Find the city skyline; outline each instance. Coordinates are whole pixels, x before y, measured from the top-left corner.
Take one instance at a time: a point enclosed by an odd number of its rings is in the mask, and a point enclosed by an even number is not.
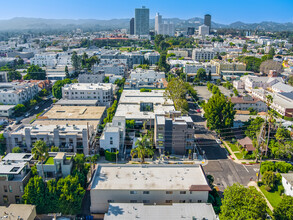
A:
[[[0,20],[5,20],[17,17],[44,18],[51,19],[91,19],[106,20],[127,18],[128,19],[134,17],[134,9],[144,6],[150,9],[150,18],[154,19],[156,13],[158,12],[166,18],[176,18],[187,19],[195,17],[202,17],[206,14],[211,14],[215,23],[228,24],[239,21],[247,23],[255,23],[263,21],[270,21],[282,23],[293,22],[292,10],[293,8],[293,1],[288,0],[272,1],[274,0],[264,1],[265,0],[256,1],[248,0],[245,5],[240,3],[235,2],[228,0],[220,3],[215,0],[211,0],[208,5],[204,2],[197,2],[190,0],[185,0],[179,5],[172,0],[167,2],[163,1],[156,2],[152,0],[143,0],[139,1],[133,0],[128,0],[127,3],[117,0],[111,0],[111,5],[109,2],[97,1],[89,1],[85,2],[80,0],[68,1],[69,0],[60,1],[52,0],[49,2],[42,2],[35,0],[31,0],[24,2],[20,0],[14,0],[7,2],[3,2],[2,7],[6,9],[0,14]]]

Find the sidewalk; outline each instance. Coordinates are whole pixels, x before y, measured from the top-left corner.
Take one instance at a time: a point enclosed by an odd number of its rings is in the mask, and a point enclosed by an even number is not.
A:
[[[235,163],[242,164],[244,163],[249,164],[249,162],[255,162],[255,160],[249,160],[243,159],[239,160],[236,156],[235,153],[239,153],[241,151],[237,151],[233,152],[229,145],[224,141],[223,142],[223,143],[229,151],[231,153],[230,157]]]
[[[254,181],[250,181],[248,184],[248,186],[252,186],[256,188],[258,192],[259,191],[261,193],[265,200],[270,210],[273,212],[273,208],[274,209],[270,203],[267,199],[265,195],[264,195],[257,185],[258,184]]]

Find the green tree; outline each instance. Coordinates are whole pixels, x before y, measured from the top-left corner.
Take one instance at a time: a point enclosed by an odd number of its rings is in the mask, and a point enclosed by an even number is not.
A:
[[[74,176],[74,177],[69,175],[65,178],[60,178],[57,184],[57,191],[58,189],[60,193],[59,202],[59,210],[64,214],[76,214],[80,213],[82,204],[82,201],[85,194],[85,191],[80,184],[78,178],[78,176]]]
[[[293,75],[289,76],[288,83],[289,85],[293,86],[293,76],[291,76]]]
[[[45,184],[42,178],[42,177],[35,175],[37,176],[32,177],[29,181],[25,187],[24,191],[24,195],[22,197],[24,204],[31,204],[36,205],[37,213],[46,213],[47,209],[46,200],[47,200],[45,190]]]
[[[256,138],[257,131],[258,132],[259,132],[261,127],[264,122],[264,119],[260,117],[256,117],[255,119],[251,118],[250,118],[246,124],[247,124],[247,129],[245,131],[245,135],[251,138],[252,139]]]
[[[105,77],[103,81],[105,83],[109,83],[109,77]]]
[[[56,81],[52,88],[52,93],[55,98],[60,99],[62,98],[62,87],[67,84],[71,84],[73,82],[69,79],[63,79],[65,80],[60,80]]]
[[[233,126],[234,117],[236,112],[233,108],[234,106],[235,105],[222,94],[221,93],[217,93],[212,96],[204,106],[205,116],[207,120],[207,127],[212,130],[217,130],[215,131],[220,132],[221,129],[230,128]]]
[[[205,69],[201,68],[199,68],[197,72],[197,73],[196,77],[202,81],[202,80],[206,80],[206,78],[207,78]]]
[[[248,45],[246,44],[244,44],[242,49],[242,53],[246,53],[247,51]]]
[[[59,152],[60,150],[58,146],[51,146],[51,152]]]
[[[69,73],[68,66],[66,64],[65,69],[65,76],[66,78],[70,78]]]
[[[42,177],[45,178],[43,165],[44,161],[48,158],[49,154],[48,156],[48,148],[45,142],[41,140],[37,140],[34,144],[32,149],[32,153],[37,160],[41,162],[42,170]]]
[[[22,152],[21,148],[17,146],[18,147],[14,147],[12,150],[12,153],[21,153]]]
[[[238,183],[228,187],[224,190],[224,198],[222,201],[221,212],[219,216],[221,220],[242,219],[255,219],[262,220],[266,219],[266,213],[267,205],[265,200],[261,194],[253,187],[247,188]]]
[[[240,58],[240,61],[244,62],[246,65],[246,70],[248,71],[252,71],[258,73],[260,69],[261,62],[262,62],[260,58],[258,58],[251,56],[245,56]]]
[[[3,134],[4,133],[0,133],[0,155],[4,155],[6,151],[6,145],[5,138]]]
[[[141,140],[137,139],[136,143],[135,141],[136,148],[132,149],[131,152],[131,156],[134,157],[136,156],[141,159],[141,163],[144,163],[145,159],[145,157],[149,156],[153,156],[154,152],[151,148],[150,146],[151,144],[148,139],[148,137],[147,135],[143,135],[145,136],[141,137]]]
[[[208,74],[207,80],[210,81],[212,80],[212,75],[210,70]]]
[[[262,179],[263,183],[271,188],[273,188],[275,184],[276,178],[274,172],[270,171],[265,171],[262,177]]]
[[[176,110],[186,112],[186,103],[185,96],[187,91],[184,83],[182,79],[177,78],[173,78],[168,84],[167,88],[165,90],[164,95],[166,99],[171,99],[174,103],[175,108]]]
[[[7,73],[9,83],[10,82],[14,80],[21,80],[22,78],[22,76],[18,71],[12,70]]]
[[[22,114],[26,111],[26,107],[22,104],[18,104],[14,107],[14,111],[16,115],[21,115]]]
[[[272,47],[269,51],[269,53],[268,54],[272,57],[276,56],[275,55],[275,49]]]
[[[160,56],[158,64],[158,67],[160,71],[167,72],[170,70],[170,66],[171,65],[167,64],[166,59],[166,53],[162,53]]]
[[[282,200],[274,210],[274,211],[273,215],[275,220],[292,220],[293,218],[293,197],[289,196],[284,196]]]
[[[276,140],[280,143],[281,142],[286,141],[284,140],[289,139],[291,138],[290,131],[283,127],[278,127],[277,131],[275,135]]]
[[[80,56],[78,56],[76,51],[75,50],[72,54],[71,59],[72,65],[76,73],[77,72],[80,70],[81,64],[81,60]]]
[[[135,120],[126,120],[126,128],[129,129],[134,129],[135,124]]]
[[[42,69],[42,68],[37,65],[32,65],[28,68],[27,73],[24,77],[24,80],[45,80],[46,78],[46,71]]]

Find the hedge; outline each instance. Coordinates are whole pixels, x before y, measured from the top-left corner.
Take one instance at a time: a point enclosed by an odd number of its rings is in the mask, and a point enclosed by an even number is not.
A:
[[[116,154],[118,157],[119,151],[113,152],[109,152],[107,149],[105,152],[105,159],[109,161],[114,162],[116,161]]]

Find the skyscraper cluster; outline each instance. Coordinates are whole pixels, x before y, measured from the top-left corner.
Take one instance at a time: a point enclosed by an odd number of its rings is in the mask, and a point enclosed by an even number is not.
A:
[[[162,18],[162,16],[158,13],[157,12],[155,19],[155,33],[158,34],[172,36],[174,36],[175,32],[175,27],[173,23],[165,21],[163,23]]]

